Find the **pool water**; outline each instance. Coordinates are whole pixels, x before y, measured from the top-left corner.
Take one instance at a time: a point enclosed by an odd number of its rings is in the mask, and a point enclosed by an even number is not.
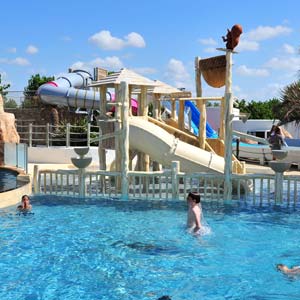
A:
[[[223,299],[299,299],[300,281],[296,278],[290,278],[276,271],[275,264],[300,265],[300,220],[299,207],[287,207],[273,206],[257,207],[244,203],[203,203],[204,216],[211,229],[211,234],[196,238],[185,230],[186,214],[186,203],[171,201],[125,201],[93,199],[87,200],[45,196],[32,198],[33,214],[19,215],[9,210],[1,212],[0,217],[0,278],[1,282],[0,299],[7,300],[35,300],[39,299],[56,300],[90,300],[107,299],[111,300],[130,299],[142,300],[159,298],[163,295],[170,295],[172,300]]]

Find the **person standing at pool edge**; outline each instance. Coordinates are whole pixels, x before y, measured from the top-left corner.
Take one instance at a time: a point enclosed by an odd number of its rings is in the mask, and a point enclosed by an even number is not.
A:
[[[21,205],[20,205],[16,208],[20,211],[30,211],[32,209],[32,205],[30,203],[30,199],[28,195],[24,195],[22,196]]]
[[[200,202],[200,193],[190,192],[187,197],[188,207],[187,226],[190,229],[195,233],[199,232],[201,228],[201,216],[202,210]]]

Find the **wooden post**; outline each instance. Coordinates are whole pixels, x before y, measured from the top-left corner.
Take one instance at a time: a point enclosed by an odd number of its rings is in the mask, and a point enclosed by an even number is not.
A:
[[[283,194],[283,172],[275,172],[275,203],[277,204],[282,202]]]
[[[157,120],[161,118],[161,111],[160,102],[159,100],[160,96],[159,94],[155,94],[153,95],[154,103],[154,118],[157,119]],[[161,167],[159,163],[155,161],[153,161],[152,164],[153,171],[160,171],[161,169]]]
[[[232,196],[232,110],[233,106],[232,87],[232,50],[226,49],[226,68],[225,103],[225,160],[224,173],[225,177],[224,192],[224,200],[231,200]]]
[[[39,193],[39,189],[38,180],[39,167],[38,165],[34,165],[33,176],[33,186],[34,194],[38,194]]]
[[[219,138],[223,140],[225,139],[225,117],[224,119],[225,113],[225,97],[222,101],[221,99],[220,108],[220,123],[219,134]]]
[[[121,87],[120,93],[122,101],[122,139],[121,148],[122,158],[121,156],[122,162],[121,172],[122,176],[122,198],[127,200],[128,198],[128,189],[129,185],[128,181],[129,161],[129,123],[128,119],[129,115],[129,102],[132,100],[128,97],[129,95],[129,90],[127,82],[121,82],[121,84],[120,89]]]
[[[176,103],[175,99],[171,99],[171,118],[174,119],[175,119],[176,115]]]
[[[184,120],[184,110],[185,102],[184,100],[180,100],[179,102],[179,106],[178,121],[178,128],[183,131],[185,127]]]
[[[140,102],[141,110],[141,115],[146,117],[148,114],[147,95],[147,87],[143,86],[141,88],[141,104]],[[142,171],[149,172],[150,168],[150,160],[149,155],[145,154],[146,153],[141,153],[140,159],[141,158]],[[146,189],[147,179],[146,177],[143,177],[143,191],[147,190]]]
[[[50,130],[49,123],[47,123],[46,126],[46,146],[49,147],[50,146],[49,139]]]
[[[155,119],[159,119],[160,117],[160,103],[159,99],[160,95],[158,94],[153,94],[154,106],[154,112],[153,116]]]
[[[179,198],[179,191],[178,178],[178,174],[180,171],[180,162],[178,161],[172,161],[171,165],[172,177],[172,199],[174,200],[178,200]]]
[[[201,149],[205,149],[206,135],[206,118],[207,120],[206,112],[205,101],[203,100],[198,100],[196,101],[197,107],[200,113],[199,126],[198,137],[199,141],[199,145]],[[201,76],[201,72],[199,67],[200,57],[196,57],[195,60],[195,69],[196,89],[196,96],[198,97],[202,97],[202,87]]]
[[[104,148],[103,147],[103,142],[104,141],[100,140],[98,146],[99,162],[100,166],[99,167],[100,170],[106,170],[106,152]],[[106,90],[107,90],[105,86],[101,86],[100,89],[100,111],[101,115],[105,115],[106,113]],[[99,124],[99,138],[102,134],[102,129],[100,128],[101,124]],[[102,125],[105,126],[105,125],[106,124]]]
[[[120,153],[122,141],[122,137],[120,134],[121,129],[122,131],[121,116],[122,118],[121,111],[119,104],[121,97],[121,90],[120,85],[117,85],[115,89],[116,90],[115,95],[115,117],[116,121],[115,124],[115,134],[116,132],[115,141],[115,160],[116,170],[117,172],[121,172],[121,160],[122,154]],[[116,187],[118,191],[121,189],[121,182],[120,177],[117,177],[117,185]]]
[[[131,97],[133,96],[131,96],[133,88],[131,87],[133,86],[129,86],[128,91],[128,115],[131,116],[132,116],[132,108]]]

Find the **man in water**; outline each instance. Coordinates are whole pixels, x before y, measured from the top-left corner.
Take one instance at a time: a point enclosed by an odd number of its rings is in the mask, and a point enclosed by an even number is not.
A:
[[[17,209],[22,212],[27,212],[31,210],[32,209],[32,205],[30,204],[30,200],[28,195],[24,195],[22,196],[21,205],[18,206]]]
[[[291,268],[290,268],[283,264],[277,264],[276,266],[277,270],[278,270],[287,275],[300,275],[300,266],[294,266]]]
[[[201,227],[201,214],[202,210],[200,202],[200,193],[190,192],[187,197],[188,207],[187,226],[190,229],[195,233],[199,232],[199,231]]]

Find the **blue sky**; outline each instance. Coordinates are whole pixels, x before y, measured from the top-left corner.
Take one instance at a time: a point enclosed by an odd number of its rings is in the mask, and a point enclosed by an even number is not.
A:
[[[299,16],[300,6],[299,0],[272,1],[231,1],[227,5],[225,1],[177,0],[144,1],[140,0],[90,1],[2,1],[1,6],[1,16],[2,32],[0,50],[0,70],[2,81],[11,84],[11,90],[23,90],[30,76],[37,73],[48,76],[57,76],[71,68],[91,69],[97,66],[113,70],[118,70],[123,67],[129,68],[151,79],[157,79],[177,87],[184,87],[194,93],[195,89],[194,68],[194,60],[196,56],[203,58],[224,54],[214,49],[224,46],[221,36],[226,34],[226,30],[236,24],[241,24],[243,28],[240,44],[236,49],[239,53],[233,56],[233,93],[239,99],[262,101],[279,96],[281,88],[298,79],[298,70],[300,70],[300,20]],[[223,95],[224,89],[213,89],[204,84],[203,95],[214,96]]]

